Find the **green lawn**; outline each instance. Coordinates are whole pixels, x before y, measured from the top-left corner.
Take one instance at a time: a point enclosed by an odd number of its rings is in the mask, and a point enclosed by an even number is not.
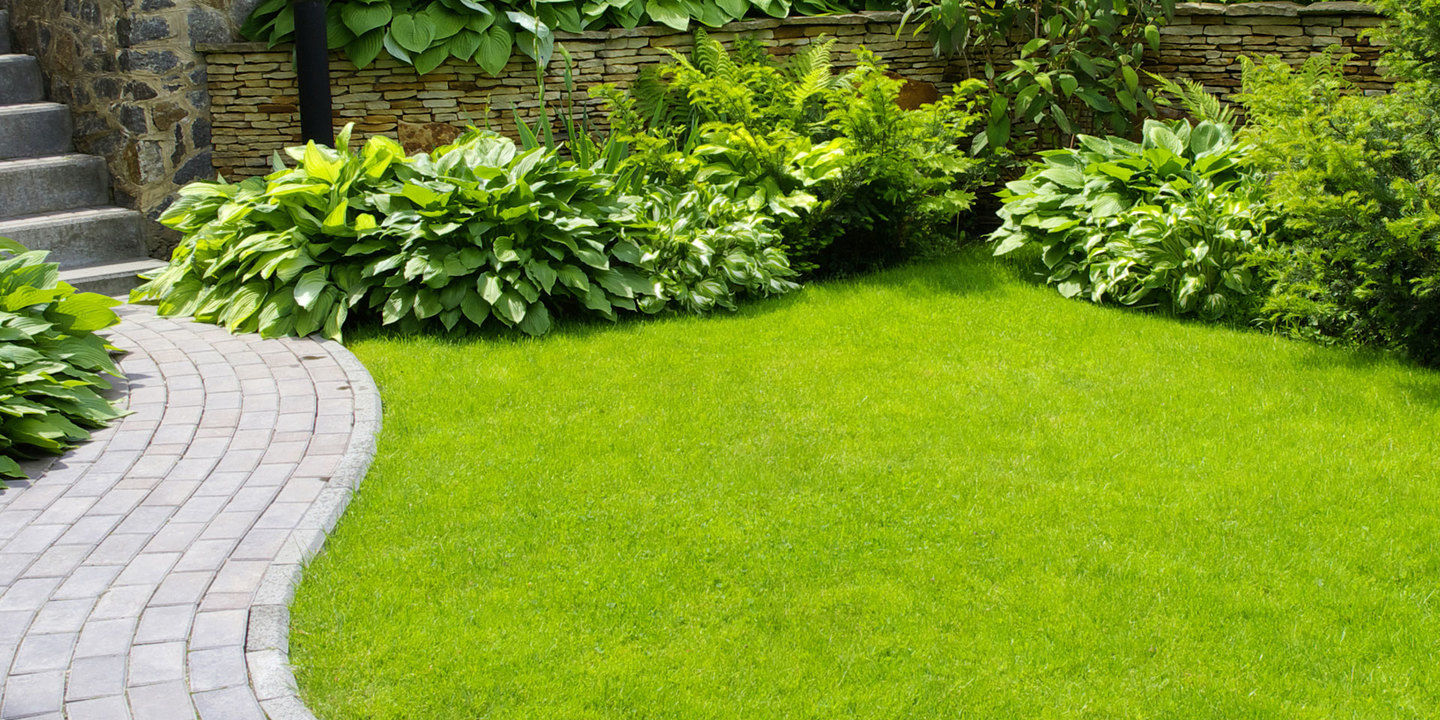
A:
[[[527,718],[1414,718],[1440,715],[1440,376],[1392,360],[1066,301],[987,259],[969,256],[823,285],[711,319],[680,318],[565,330],[540,341],[370,338],[353,346],[380,384],[387,410],[379,456],[356,501],[298,591],[292,645],[304,697],[324,720]]]

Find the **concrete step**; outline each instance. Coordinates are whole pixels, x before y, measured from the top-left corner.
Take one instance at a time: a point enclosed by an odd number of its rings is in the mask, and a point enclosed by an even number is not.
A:
[[[93,292],[116,297],[128,296],[129,291],[141,283],[137,275],[163,267],[167,263],[149,258],[130,258],[132,259],[106,264],[67,268],[62,264],[59,278],[85,292]]]
[[[7,237],[24,245],[29,249],[50,251],[49,260],[65,266],[81,266],[115,262],[144,256],[145,249],[141,240],[143,215],[136,211],[113,207],[99,207],[72,211],[65,211],[0,221],[0,237]]]
[[[27,55],[11,54],[0,54],[0,105],[7,105],[38,102],[44,98],[40,70],[36,58]]]
[[[11,44],[9,30],[9,15],[7,10],[0,9],[0,54],[9,54],[11,51]]]
[[[71,150],[72,123],[69,107],[55,103],[30,103],[16,105],[0,106],[0,159],[44,157],[65,154]]]
[[[104,160],[98,157],[78,154],[67,154],[51,157],[0,161],[0,219],[17,218],[61,211],[109,205],[108,174]]]

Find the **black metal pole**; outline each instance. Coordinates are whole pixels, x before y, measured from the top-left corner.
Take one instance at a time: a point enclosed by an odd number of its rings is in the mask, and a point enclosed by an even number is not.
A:
[[[324,0],[293,0],[295,24],[295,51],[302,139],[333,147],[334,139],[331,90],[328,69],[328,49],[326,19],[326,5]]]

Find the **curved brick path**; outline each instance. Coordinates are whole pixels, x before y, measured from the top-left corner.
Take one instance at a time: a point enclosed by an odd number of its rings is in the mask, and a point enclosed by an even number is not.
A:
[[[214,326],[157,318],[150,309],[125,306],[111,342],[130,352],[120,362],[129,379],[129,415],[46,468],[37,481],[0,491],[0,664],[7,670],[0,691],[0,719],[124,720],[309,718],[296,696],[288,661],[288,607],[302,564],[318,549],[368,467],[379,422],[379,400],[368,374],[342,346],[308,339],[267,340],[231,334]]]

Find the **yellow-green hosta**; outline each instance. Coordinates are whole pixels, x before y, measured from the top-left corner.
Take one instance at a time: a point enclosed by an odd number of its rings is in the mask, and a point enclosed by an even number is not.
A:
[[[185,234],[170,263],[133,292],[132,300],[156,303],[162,315],[187,315],[240,332],[256,331],[266,336],[322,334],[337,339],[355,322],[370,322],[407,329],[515,328],[529,335],[545,335],[560,314],[616,319],[621,312],[656,312],[673,304],[662,288],[656,259],[670,256],[650,252],[651,243],[670,244],[658,226],[640,221],[627,207],[651,200],[622,196],[611,174],[579,166],[547,148],[519,149],[512,141],[486,131],[472,130],[453,144],[407,158],[389,138],[373,137],[357,152],[350,152],[348,128],[332,150],[312,144],[288,151],[295,165],[280,163],[271,175],[237,183],[197,183],[188,187],[160,220]],[[680,304],[691,311],[734,306],[722,297],[712,301]]]

